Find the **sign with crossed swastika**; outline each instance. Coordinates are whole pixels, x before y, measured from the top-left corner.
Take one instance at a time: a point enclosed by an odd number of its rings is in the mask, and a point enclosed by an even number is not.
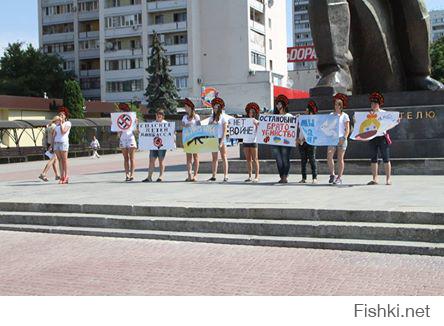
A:
[[[134,112],[121,112],[117,113],[112,113],[111,116],[112,123],[111,127],[111,131],[114,132],[130,132],[134,130],[136,125],[136,113]]]

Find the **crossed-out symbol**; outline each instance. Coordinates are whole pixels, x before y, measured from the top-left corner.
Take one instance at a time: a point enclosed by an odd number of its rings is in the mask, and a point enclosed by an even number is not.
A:
[[[117,120],[117,123],[120,129],[124,131],[130,129],[130,128],[132,125],[132,119],[130,115],[127,114],[123,114],[119,116]]]

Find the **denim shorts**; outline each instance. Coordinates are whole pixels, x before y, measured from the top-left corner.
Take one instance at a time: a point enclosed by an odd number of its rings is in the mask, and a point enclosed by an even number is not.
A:
[[[165,158],[167,150],[150,150],[150,152],[149,157],[152,158],[156,159],[158,158],[163,160]]]
[[[347,151],[346,150],[348,146],[348,140],[343,137],[339,138],[344,140],[344,143],[341,145],[338,144],[337,146],[329,146],[328,149],[329,150],[342,149],[343,151]]]
[[[55,151],[62,151],[67,152],[69,149],[69,143],[67,142],[54,142],[53,149]]]

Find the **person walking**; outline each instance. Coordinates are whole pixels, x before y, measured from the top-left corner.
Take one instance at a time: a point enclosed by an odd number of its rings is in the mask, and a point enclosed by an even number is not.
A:
[[[93,152],[91,157],[92,159],[96,158],[100,158],[100,155],[98,153],[98,149],[100,149],[100,144],[96,136],[93,136],[93,138],[90,144],[90,146]]]

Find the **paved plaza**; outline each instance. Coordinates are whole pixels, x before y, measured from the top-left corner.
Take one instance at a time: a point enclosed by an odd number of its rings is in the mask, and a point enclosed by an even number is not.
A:
[[[0,295],[444,295],[444,257],[437,257],[324,250],[246,246],[77,236],[1,231],[0,236]],[[186,177],[183,164],[184,156],[180,151],[168,154],[168,166],[165,182],[148,184],[139,182],[146,177],[146,153],[137,153],[138,169],[135,183],[124,183],[121,155],[110,155],[98,160],[80,158],[71,160],[72,184],[59,186],[55,181],[44,183],[37,179],[44,162],[33,162],[0,166],[0,202],[13,202],[132,205],[142,206],[303,208],[435,212],[444,212],[444,205],[441,198],[444,181],[444,176],[394,176],[394,186],[365,186],[368,176],[345,176],[345,185],[338,187],[325,185],[326,175],[320,178],[321,184],[302,186],[296,184],[300,176],[291,176],[289,185],[275,185],[276,175],[263,175],[259,184],[244,184],[245,176],[232,174],[228,183],[217,182],[209,185],[205,180],[210,176],[202,174],[201,181],[193,184],[183,182]],[[232,149],[230,156],[236,158],[236,149]]]

